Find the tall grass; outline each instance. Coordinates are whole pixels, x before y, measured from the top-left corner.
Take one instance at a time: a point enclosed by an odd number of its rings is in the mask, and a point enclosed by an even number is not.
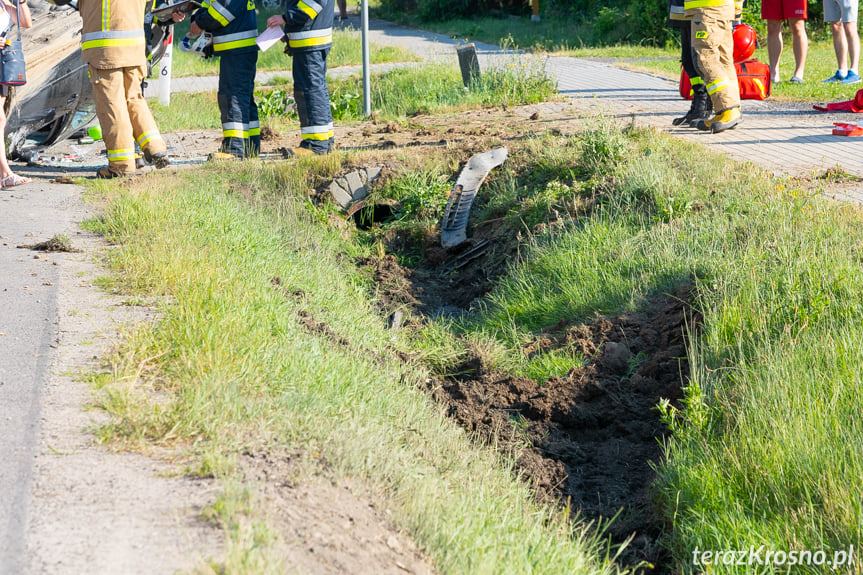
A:
[[[396,119],[419,113],[434,113],[463,110],[487,106],[516,105],[539,102],[553,98],[556,92],[555,81],[546,74],[543,58],[526,55],[516,55],[502,66],[484,71],[480,80],[468,89],[464,87],[458,67],[423,64],[371,75],[372,108],[380,119]],[[214,93],[200,93],[173,100],[169,108],[154,102],[150,105],[162,131],[215,128],[220,125],[218,108]],[[329,84],[331,107],[336,121],[360,120],[362,113],[362,80],[357,76]],[[282,125],[285,119],[275,115],[263,119],[264,125]],[[290,85],[277,83],[276,89],[292,96]]]
[[[405,336],[388,332],[369,301],[367,280],[346,262],[345,253],[353,249],[335,232],[319,224],[319,211],[308,208],[303,194],[315,177],[329,177],[339,167],[335,155],[278,165],[251,162],[151,177],[134,182],[129,189],[99,184],[110,200],[106,215],[90,225],[122,246],[111,254],[125,289],[140,294],[168,296],[159,324],[136,332],[113,359],[115,378],[101,389],[101,403],[114,417],[102,431],[103,438],[143,447],[152,443],[182,448],[203,462],[220,461],[251,446],[272,449],[301,449],[324,456],[334,475],[360,477],[387,494],[398,526],[409,530],[441,573],[612,573],[615,569],[600,558],[580,525],[571,526],[555,511],[537,506],[506,463],[493,453],[471,444],[464,432],[434,409],[422,388],[427,375],[420,366],[400,362],[393,351],[410,349]],[[234,572],[278,572],[277,560],[265,552],[269,538],[235,528],[229,534],[233,556],[224,567]],[[226,494],[214,513],[224,524],[235,524],[248,498]],[[270,199],[262,211],[233,191],[242,187],[246,196]],[[231,478],[230,465],[216,465],[219,478]]]
[[[423,113],[432,114],[448,110],[460,110],[484,106],[515,105],[545,101],[553,98],[556,92],[556,82],[547,75],[543,58],[526,54],[515,56],[502,66],[484,70],[479,81],[468,89],[464,86],[459,69],[455,66],[427,65],[397,69],[374,77],[371,87],[372,108],[384,118],[397,118]],[[339,83],[333,90],[362,94],[360,77],[353,77]]]

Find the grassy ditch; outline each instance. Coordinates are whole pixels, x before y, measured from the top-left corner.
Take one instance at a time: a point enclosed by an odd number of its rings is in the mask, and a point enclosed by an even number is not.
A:
[[[409,530],[442,573],[583,573],[608,571],[581,527],[533,501],[531,491],[604,523],[617,513],[608,531],[620,542],[637,530],[622,558],[627,565],[650,560],[663,572],[702,572],[693,552],[761,549],[789,552],[841,551],[859,542],[863,523],[860,386],[863,288],[861,212],[857,206],[832,203],[817,194],[828,180],[805,183],[771,178],[653,131],[626,132],[600,121],[571,136],[555,132],[508,140],[511,160],[489,176],[470,228],[491,240],[492,250],[469,267],[446,268],[451,257],[433,246],[445,191],[444,181],[469,154],[464,148],[440,148],[426,154],[359,152],[292,163],[219,165],[212,169],[146,177],[121,190],[115,182],[98,184],[109,200],[108,214],[91,226],[122,246],[111,256],[120,287],[140,296],[168,297],[161,324],[135,333],[112,360],[113,375],[100,379],[102,404],[114,417],[102,437],[146,450],[153,443],[181,451],[192,469],[236,482],[239,454],[252,448],[324,454],[328,474],[362,478],[386,493],[397,512],[396,523]],[[375,196],[397,202],[391,219],[357,232],[330,208],[309,202],[305,190],[319,189],[345,166],[384,162],[391,167]],[[230,569],[278,564],[267,537],[242,530],[247,498],[228,490],[219,509],[234,546]],[[473,443],[430,402],[425,388],[463,425],[501,450],[497,454]],[[386,315],[395,307],[425,318],[408,330],[386,330]],[[379,273],[384,261],[392,269],[412,268],[398,286]],[[422,279],[424,269],[446,284],[436,293]],[[614,496],[602,506],[580,495],[586,491]],[[736,572],[737,567],[718,563],[710,572]],[[824,567],[796,565],[793,572],[818,572]]]
[[[328,474],[361,478],[387,493],[398,525],[409,530],[442,573],[601,573],[614,571],[594,555],[579,526],[572,527],[554,511],[537,506],[498,455],[471,444],[465,434],[433,408],[421,387],[428,373],[414,362],[398,359],[412,352],[407,337],[387,331],[367,294],[368,282],[349,262],[358,252],[335,231],[323,225],[328,212],[311,209],[303,193],[339,169],[340,158],[333,156],[303,162],[264,165],[252,162],[150,177],[132,183],[126,188],[102,184],[98,190],[110,201],[106,215],[90,225],[122,246],[110,256],[119,287],[139,296],[168,298],[160,324],[134,332],[112,360],[113,375],[100,378],[102,405],[115,419],[101,431],[102,438],[144,449],[151,445],[173,447],[190,456],[189,468],[230,481],[241,453],[251,449],[298,450],[326,458]],[[214,513],[228,529],[232,552],[224,566],[231,572],[276,572],[280,568],[264,537],[239,520],[249,498],[227,491]]]
[[[675,348],[684,384],[677,398],[666,396],[651,407],[673,434],[664,439],[666,459],[657,462],[652,496],[664,518],[654,533],[672,555],[662,567],[673,572],[702,572],[704,564],[693,564],[694,552],[770,550],[780,569],[793,565],[794,572],[820,572],[824,566],[792,564],[823,550],[830,560],[861,540],[861,406],[856,397],[863,360],[858,350],[863,331],[858,320],[863,293],[861,213],[858,206],[838,204],[817,195],[827,181],[797,182],[760,176],[757,171],[651,132],[625,134],[602,124],[577,136],[541,139],[514,152],[507,167],[490,175],[483,201],[475,207],[474,234],[498,245],[521,234],[521,241],[482,261],[483,272],[498,270],[492,282],[465,300],[434,301],[427,283],[401,302],[441,318],[425,327],[425,357],[456,397],[467,396],[481,384],[486,394],[476,400],[509,413],[510,428],[530,434],[532,425],[540,432],[529,438],[547,460],[562,462],[560,435],[549,430],[541,408],[525,399],[562,387],[578,388],[589,374],[584,367],[617,376],[617,384],[598,383],[619,399],[627,388],[645,385],[647,370],[663,350],[643,351],[648,332],[630,329],[634,318],[659,324],[657,298],[689,299],[683,314],[696,319],[676,335],[686,341],[685,349]],[[399,216],[372,233],[371,240],[389,244],[415,283],[424,269],[443,269],[447,257],[428,249],[440,203],[425,199],[427,220],[406,222]],[[446,277],[451,295],[468,289],[477,278],[465,267]],[[580,430],[579,414],[599,392],[587,390],[577,411],[551,416]],[[404,177],[433,193],[436,171],[426,167]],[[464,416],[465,401],[459,399],[450,410],[472,429],[482,432],[482,423]],[[612,322],[597,345],[595,313]],[[397,180],[380,191],[406,204]],[[735,572],[736,566],[713,564],[711,572]],[[615,367],[607,354],[628,347]],[[609,335],[617,328],[636,337],[622,340]],[[570,478],[586,472],[574,464],[566,470]],[[508,390],[508,402],[498,401],[494,389]],[[619,413],[609,409],[603,425],[610,424]],[[558,495],[576,497],[558,484]],[[749,572],[767,572],[756,562]],[[538,389],[518,377],[537,380]],[[836,566],[849,572],[860,567]]]

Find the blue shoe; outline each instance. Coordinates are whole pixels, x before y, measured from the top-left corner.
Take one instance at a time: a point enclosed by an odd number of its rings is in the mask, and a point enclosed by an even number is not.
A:
[[[855,84],[861,82],[861,76],[857,73],[850,71],[845,78],[841,80],[840,84]]]
[[[836,83],[841,82],[845,79],[847,74],[842,74],[838,69],[835,74],[829,78],[822,81],[822,83]]]

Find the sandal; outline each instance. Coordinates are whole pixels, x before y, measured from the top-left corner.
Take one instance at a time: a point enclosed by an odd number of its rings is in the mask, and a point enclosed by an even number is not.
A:
[[[32,179],[28,177],[24,177],[14,173],[4,178],[0,179],[0,188],[7,188],[16,186],[28,183],[32,181]]]

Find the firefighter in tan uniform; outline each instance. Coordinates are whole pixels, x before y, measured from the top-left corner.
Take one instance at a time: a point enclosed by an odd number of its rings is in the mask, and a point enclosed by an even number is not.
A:
[[[170,164],[166,154],[166,147],[143,95],[142,84],[146,72],[145,34],[143,24],[146,0],[79,0],[78,7],[83,20],[82,39],[82,56],[87,65],[95,99],[96,110],[107,151],[108,166],[100,168],[96,175],[100,178],[113,178],[135,171],[135,141],[139,145],[146,159],[158,168],[163,168]]]
[[[738,7],[733,0],[684,0],[684,15],[692,20],[692,44],[696,65],[712,102],[715,115],[710,120],[700,120],[696,127],[700,130],[716,133],[735,127],[741,120],[739,89],[733,59],[733,24],[738,12]]]

